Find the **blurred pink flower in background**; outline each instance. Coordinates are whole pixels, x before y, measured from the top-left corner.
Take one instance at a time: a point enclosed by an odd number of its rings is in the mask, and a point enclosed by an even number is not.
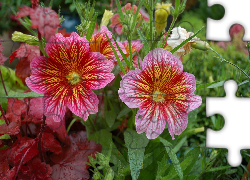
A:
[[[118,33],[116,34],[121,35],[123,33],[122,30],[123,25],[120,22],[120,18],[117,12],[110,20],[111,20],[111,25],[109,27],[115,28],[113,29]],[[140,21],[139,24],[143,18],[145,21],[149,21],[149,15],[142,9],[140,9],[139,12],[141,15]],[[127,11],[128,10],[132,9],[131,4],[132,3],[128,3],[123,7],[122,8],[122,12],[125,12],[124,7]],[[135,5],[133,5],[133,15],[135,14],[137,10],[137,6]]]

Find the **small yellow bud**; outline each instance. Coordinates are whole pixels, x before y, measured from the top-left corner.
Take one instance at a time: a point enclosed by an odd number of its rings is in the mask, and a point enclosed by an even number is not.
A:
[[[30,45],[39,45],[39,41],[37,37],[34,36],[21,33],[22,32],[15,31],[12,35],[12,40],[15,42],[24,42]]]
[[[167,19],[170,14],[170,9],[172,4],[163,4],[157,3],[156,7],[154,8],[156,9],[155,14],[155,28],[157,32],[157,33],[161,33],[165,28],[167,24]]]
[[[141,18],[141,14],[139,12],[137,15],[136,22],[139,22]]]
[[[105,9],[105,11],[103,15],[102,21],[101,22],[101,26],[100,27],[104,26],[102,25],[107,26],[109,22],[109,21],[113,16],[115,14],[111,13],[113,12]]]
[[[195,42],[191,42],[191,45],[193,48],[205,51],[210,50],[210,46],[207,42],[201,41],[193,41]]]

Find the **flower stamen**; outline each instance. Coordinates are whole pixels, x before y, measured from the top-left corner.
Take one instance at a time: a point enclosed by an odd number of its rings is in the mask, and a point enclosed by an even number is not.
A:
[[[153,93],[152,97],[153,99],[153,101],[158,102],[163,102],[165,100],[164,96],[165,94],[157,90]]]
[[[71,73],[66,76],[66,77],[71,84],[76,84],[80,82],[80,77],[77,73],[73,72],[71,72]]]

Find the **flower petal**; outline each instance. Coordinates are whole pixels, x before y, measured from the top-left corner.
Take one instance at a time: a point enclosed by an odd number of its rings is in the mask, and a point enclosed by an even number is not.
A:
[[[50,59],[46,57],[40,56],[35,58],[34,58],[30,64],[31,69],[31,73],[32,75],[30,77],[26,78],[26,83],[29,88],[34,91],[38,93],[43,94],[50,91],[50,90],[53,86],[58,85],[62,86],[62,84],[65,84],[66,79],[64,74],[61,70],[61,66],[50,61]]]
[[[188,116],[187,112],[186,114],[178,114],[174,112],[176,111],[172,108],[169,108],[168,115],[168,126],[169,132],[172,137],[173,141],[175,139],[174,136],[175,135],[179,135],[186,129],[188,122]]]
[[[69,96],[67,99],[67,105],[72,112],[76,115],[82,118],[86,121],[89,115],[90,114],[94,114],[98,112],[98,105],[99,101],[96,94],[91,91],[92,90],[87,89],[81,85],[79,85],[73,89],[73,95]]]
[[[145,99],[145,97],[149,96],[147,90],[148,85],[143,82],[139,81],[141,78],[140,76],[141,70],[137,69],[136,70],[130,71],[123,77],[120,83],[120,88],[118,91],[119,96],[122,101],[130,108],[136,108],[140,107]]]
[[[143,45],[144,44],[142,44],[140,39],[135,40],[131,41],[131,45],[132,53],[137,52],[139,52]],[[126,50],[129,55],[129,44],[127,40],[123,42],[122,43]]]
[[[63,37],[63,35],[59,33],[54,36],[52,36],[50,40],[46,45],[46,51],[50,58],[55,62],[63,65],[67,65],[69,63],[71,64],[72,62],[77,63],[88,54],[89,50],[89,44],[88,40],[84,37],[80,37],[77,33],[73,32],[72,32],[70,36],[71,37]]]
[[[60,86],[60,84],[54,86],[53,90],[52,90],[44,95],[44,111],[45,116],[52,116],[54,120],[54,121],[58,122],[62,121],[65,115],[66,109],[66,101],[67,97],[72,95],[74,93],[69,90],[69,87]]]
[[[88,54],[90,55],[85,58],[77,65],[79,67],[77,68],[82,74],[82,80],[83,80],[82,84],[85,88],[92,89],[99,89],[103,88],[115,78],[113,77],[115,77],[113,73],[109,73],[112,71],[113,67],[113,63],[105,58],[101,53],[95,52],[91,52]]]
[[[154,103],[152,103],[147,106],[147,107],[140,109],[139,110],[135,118],[136,130],[139,134],[143,132],[145,132],[148,139],[154,139],[158,137],[163,131],[165,127],[166,123],[166,119],[164,117],[162,113],[162,111],[164,107],[159,106]]]
[[[107,35],[111,41],[111,42],[117,53],[120,59],[122,59],[122,57],[118,49],[118,48],[113,40],[111,33],[106,26],[102,26],[100,32],[92,36],[90,40],[90,52],[99,52],[104,55],[107,59],[112,60],[113,62],[117,61],[111,46],[106,35],[107,33]],[[119,47],[120,47],[124,54],[125,53],[126,55],[126,50],[122,44],[123,43],[117,42]]]
[[[176,71],[182,72],[183,71],[183,67],[182,63],[179,59],[175,57],[168,51],[164,49],[158,48],[156,48],[148,53],[145,57],[141,66],[142,66],[142,70],[147,69],[147,68],[154,69],[155,65],[157,67],[162,66],[167,68],[164,69],[172,69]]]

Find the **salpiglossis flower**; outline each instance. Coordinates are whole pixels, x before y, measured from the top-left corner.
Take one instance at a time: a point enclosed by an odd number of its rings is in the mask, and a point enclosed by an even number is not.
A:
[[[44,95],[44,110],[46,116],[53,115],[55,121],[59,121],[64,117],[67,106],[75,115],[82,117],[86,121],[89,114],[94,114],[98,112],[98,99],[95,93],[90,90],[93,89],[101,89],[114,79],[114,75],[110,73],[113,68],[113,63],[108,60],[101,54],[97,52],[89,52],[89,43],[86,38],[80,37],[77,33],[73,32],[70,37],[64,37],[59,33],[51,37],[50,41],[46,45],[46,52],[50,57],[46,57],[40,56],[33,59],[31,63],[31,67],[32,75],[28,78],[26,78],[26,83],[31,90]]]
[[[136,129],[139,134],[145,132],[148,139],[155,139],[162,133],[167,122],[168,125],[168,129],[173,140],[175,135],[179,135],[186,129],[188,121],[188,113],[201,105],[202,100],[200,96],[194,95],[196,85],[195,81],[195,77],[191,74],[183,72],[183,67],[181,61],[170,53],[169,51],[158,48],[149,52],[145,57],[141,65],[142,70],[137,69],[129,71],[122,79],[121,83],[121,87],[118,92],[121,99],[129,108],[139,108],[135,118]]]

